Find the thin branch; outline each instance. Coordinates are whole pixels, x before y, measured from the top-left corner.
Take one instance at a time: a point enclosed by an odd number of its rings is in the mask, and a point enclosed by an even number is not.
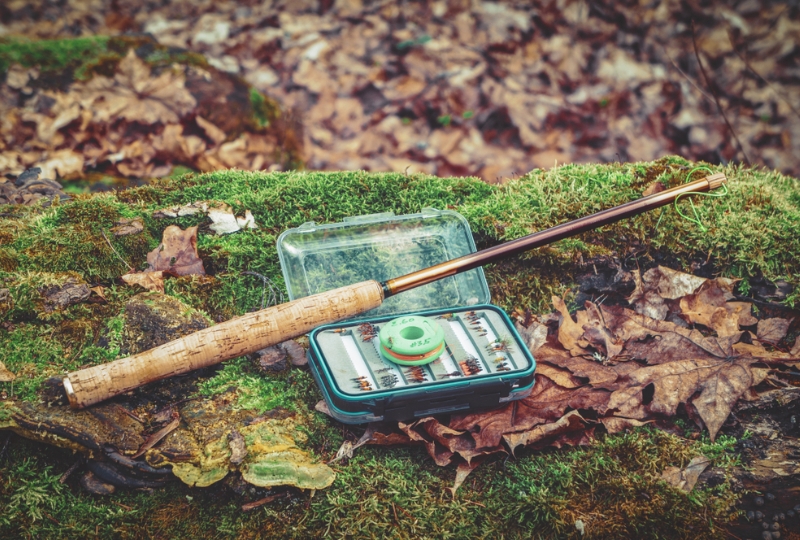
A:
[[[694,23],[693,19],[691,23],[692,33],[692,38],[695,56],[706,84],[709,89],[712,93],[714,100],[719,112],[723,118],[731,134],[735,140],[744,158],[745,162],[748,166],[751,164],[742,144],[729,121],[722,107],[714,87],[711,85],[703,64],[700,58],[696,40]]]
[[[689,83],[696,89],[700,92],[700,94],[708,100],[713,102],[713,98],[710,96],[697,85],[688,74],[685,73],[676,63],[670,55],[666,48],[667,47],[663,47],[665,54],[670,61],[673,66],[680,74],[684,76]]]
[[[752,67],[748,60],[740,53],[735,44],[732,36],[730,32],[727,33],[732,47],[734,51],[744,63],[747,68],[755,75],[759,78],[772,90],[774,94],[790,108],[799,119],[800,117],[800,112],[782,95],[777,91],[772,83],[766,79]]]
[[[103,230],[101,229],[101,233],[104,238],[114,253],[120,261],[128,267],[131,272],[133,272],[134,268],[128,263],[124,260],[113,246],[108,238],[105,234]]]

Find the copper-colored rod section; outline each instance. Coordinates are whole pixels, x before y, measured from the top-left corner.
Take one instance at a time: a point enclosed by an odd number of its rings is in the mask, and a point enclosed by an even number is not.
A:
[[[672,203],[678,196],[692,192],[707,192],[719,187],[727,180],[723,173],[716,174],[648,196],[581,218],[493,247],[392,279],[382,283],[385,298],[416,287],[490,263],[588,231]]]

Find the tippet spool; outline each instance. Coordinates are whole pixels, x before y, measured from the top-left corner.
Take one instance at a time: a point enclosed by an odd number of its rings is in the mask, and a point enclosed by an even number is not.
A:
[[[397,318],[382,325],[379,336],[381,356],[396,364],[414,366],[427,364],[437,359],[445,351],[444,340],[444,332],[439,324],[435,321],[423,316],[412,315]]]

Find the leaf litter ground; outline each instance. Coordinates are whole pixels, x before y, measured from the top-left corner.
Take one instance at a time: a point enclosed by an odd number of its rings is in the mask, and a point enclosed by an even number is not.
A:
[[[150,33],[164,49],[183,49],[204,55],[209,63],[182,74],[159,65],[150,75],[146,66],[125,64],[119,73],[107,73],[65,91],[41,90],[49,75],[25,63],[26,57],[7,45],[2,134],[2,168],[19,172],[37,163],[47,172],[65,176],[81,169],[125,176],[160,176],[177,164],[201,171],[235,166],[249,171],[288,165],[272,153],[279,140],[237,133],[213,107],[191,108],[191,95],[206,77],[238,76],[258,92],[281,103],[303,149],[303,160],[312,170],[420,171],[440,176],[473,174],[492,182],[558,163],[637,161],[675,154],[712,163],[743,162],[766,166],[797,176],[800,171],[800,93],[797,86],[798,7],[791,2],[761,3],[751,0],[707,6],[682,2],[657,2],[646,5],[576,0],[541,2],[362,2],[358,0],[269,2],[257,4],[171,2],[158,7],[138,2],[67,2],[59,7],[43,1],[12,0],[3,8],[3,39],[54,39]],[[146,128],[134,140],[104,120],[113,111]],[[207,103],[231,94],[229,83],[209,93]],[[94,130],[117,133],[117,137],[92,137]]]

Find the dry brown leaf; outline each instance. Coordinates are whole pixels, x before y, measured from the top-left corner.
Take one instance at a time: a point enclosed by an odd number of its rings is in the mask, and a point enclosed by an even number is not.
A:
[[[225,141],[227,137],[224,131],[209,121],[198,115],[195,119],[197,123],[204,131],[208,137],[213,142],[218,145]]]
[[[656,320],[620,306],[600,306],[605,319],[617,336],[626,342],[622,352],[636,359],[644,359],[650,364],[657,364],[700,357],[707,355],[723,358],[733,355],[733,344],[739,340],[741,333],[723,338],[711,336],[707,337],[697,330],[684,328],[668,321]]]
[[[140,218],[134,218],[130,219],[124,218],[119,220],[111,230],[114,234],[114,236],[126,236],[141,233],[144,229],[143,220]]]
[[[547,338],[548,329],[546,325],[534,321],[526,328],[516,323],[516,327],[530,352],[533,354],[544,344]]]
[[[618,383],[618,389],[612,393],[608,403],[608,410],[617,410],[620,416],[642,419],[654,414],[675,415],[678,405],[692,403],[708,429],[712,441],[730,413],[735,403],[754,383],[755,379],[749,361],[723,359],[708,357],[696,359],[676,361],[642,368],[630,373]],[[648,388],[652,388],[652,400],[646,404],[644,392]]]
[[[148,271],[165,271],[179,276],[190,275],[205,275],[203,263],[197,252],[197,226],[187,228],[185,231],[174,225],[170,225],[164,230],[161,244],[147,255]]]
[[[419,78],[414,77],[410,75],[407,75],[394,79],[389,82],[381,89],[384,96],[388,99],[393,101],[396,100],[400,101],[409,100],[424,90],[426,86],[426,82]]]
[[[90,290],[95,293],[98,297],[105,301],[107,301],[107,299],[105,295],[105,288],[102,286],[97,286],[95,287],[91,287]]]
[[[453,415],[450,422],[450,427],[457,430],[469,432],[475,443],[476,448],[497,447],[506,433],[527,431],[537,425],[552,422],[560,418],[568,408],[577,409],[600,409],[604,407],[610,395],[607,391],[586,387],[571,389],[562,387],[545,377],[537,374],[534,387],[530,396],[521,400],[511,402],[499,409],[462,415]]]
[[[599,420],[605,427],[608,433],[612,434],[621,432],[634,427],[640,427],[652,422],[653,421],[642,421],[634,419],[614,416],[600,418]]]
[[[8,370],[2,362],[0,362],[0,382],[9,382],[13,381],[16,377],[13,373]]]
[[[691,460],[689,464],[683,469],[676,467],[669,467],[662,473],[662,479],[671,485],[687,493],[691,492],[696,484],[701,473],[711,464],[711,460],[707,457],[703,456],[697,456]]]
[[[692,293],[704,283],[706,279],[660,266],[649,270],[640,277],[638,270],[633,272],[636,288],[628,300],[637,312],[644,314],[654,319],[664,320],[668,313],[668,307],[665,300],[673,300]]]
[[[448,489],[453,497],[456,492],[466,479],[469,474],[483,462],[483,459],[476,459],[470,462],[463,461],[458,464],[456,471],[456,475],[453,486]]]
[[[163,293],[165,292],[164,285],[165,272],[161,271],[155,271],[153,272],[138,272],[126,274],[121,277],[124,282],[130,285],[138,285],[148,290]]]
[[[573,320],[563,300],[553,295],[552,302],[555,308],[561,315],[558,332],[558,338],[562,345],[574,356],[591,355],[591,352],[587,350],[589,345],[587,341],[583,339],[584,330],[583,328],[588,322],[588,317],[585,311],[580,311],[576,312],[577,322]]]
[[[759,341],[772,344],[776,344],[784,338],[793,319],[774,318],[758,321],[757,326],[757,336]]]
[[[588,360],[581,357],[572,357],[567,351],[553,343],[548,342],[538,349],[536,358],[537,364],[537,370],[540,364],[548,364],[567,369],[576,377],[585,378],[591,386],[602,387],[614,383],[618,378],[622,369],[618,366],[606,366],[594,360]]]
[[[541,361],[537,363],[536,369],[536,373],[545,377],[556,383],[559,386],[570,389],[586,385],[581,379],[572,374],[569,370],[559,368],[552,366],[547,363]]]
[[[680,300],[681,317],[690,323],[701,324],[716,331],[720,337],[734,336],[739,330],[739,320],[745,310],[749,312],[751,304],[740,302],[728,302],[733,296],[732,292],[733,281],[723,278],[718,278],[714,280],[708,280],[699,287],[695,293],[683,296]]]
[[[72,88],[80,93],[83,108],[94,112],[94,121],[109,122],[121,117],[131,122],[137,122],[150,125],[158,123],[167,124],[177,124],[180,118],[190,112],[197,104],[193,96],[185,87],[183,74],[166,68],[158,77],[151,77],[151,67],[140,59],[131,48],[119,63],[114,78],[96,76],[86,83],[76,83]]]
[[[800,356],[800,334],[795,340],[795,342],[791,350],[790,349],[790,354],[793,356]]]
[[[554,422],[546,424],[538,425],[527,431],[516,433],[508,433],[503,435],[503,439],[513,452],[519,445],[531,445],[566,434],[576,432],[584,433],[586,425],[585,421],[578,411],[571,411]]]

